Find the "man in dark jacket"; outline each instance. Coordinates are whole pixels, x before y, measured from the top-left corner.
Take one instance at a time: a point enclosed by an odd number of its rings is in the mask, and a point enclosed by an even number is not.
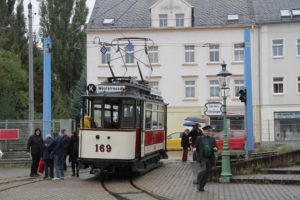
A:
[[[50,178],[54,178],[53,157],[52,158],[51,154],[55,146],[55,142],[51,135],[49,135],[51,134],[47,135],[45,141],[44,140],[43,151],[43,156],[42,156],[45,166],[45,174],[44,179],[47,179],[48,177],[48,173],[50,168]]]
[[[197,189],[202,192],[204,191],[204,187],[207,181],[208,176],[211,171],[211,170],[214,165],[215,161],[215,157],[214,152],[218,150],[217,147],[216,143],[215,138],[210,136],[212,128],[210,125],[206,125],[208,126],[203,127],[204,135],[202,136],[197,137],[193,151],[195,151],[197,155],[196,159],[199,163],[201,167],[201,171],[198,173],[197,180],[197,185],[198,183]]]
[[[36,128],[33,135],[30,136],[28,140],[27,146],[27,150],[28,154],[29,152],[31,153],[32,161],[30,176],[33,177],[38,176],[38,175],[37,171],[40,160],[42,153],[43,140],[41,134],[41,130],[38,128]]]
[[[63,143],[63,150],[64,148],[63,155],[63,168],[65,172],[67,170],[67,166],[66,159],[69,152],[69,147],[70,139],[68,135],[67,136],[66,131],[67,130],[63,129],[61,131],[61,136]]]
[[[69,152],[69,160],[71,161],[72,165],[72,176],[75,176],[75,166],[76,168],[76,176],[79,177],[78,157],[79,147],[79,138],[77,132],[73,132],[73,134],[70,139]]]
[[[198,136],[202,136],[203,134],[200,128],[199,127],[199,123],[194,122],[196,123],[194,124],[192,129],[189,134],[189,137],[191,137],[192,147],[196,146],[195,145],[196,140]],[[193,161],[196,161],[196,155],[197,154],[193,153]]]
[[[188,153],[188,149],[190,148],[189,137],[189,129],[187,129],[182,133],[181,138],[181,145],[183,149],[182,161],[185,162],[187,161]]]

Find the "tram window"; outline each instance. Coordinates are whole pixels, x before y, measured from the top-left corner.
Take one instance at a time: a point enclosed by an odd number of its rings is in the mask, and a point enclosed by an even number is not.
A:
[[[96,127],[102,127],[101,120],[101,113],[102,105],[96,104],[94,104],[94,123]]]
[[[147,130],[151,129],[152,117],[152,111],[150,110],[146,110],[145,117],[145,126],[146,130]]]
[[[119,107],[120,106],[116,105],[105,104],[104,109],[105,107],[104,116],[104,127],[107,128],[118,128],[119,122]]]
[[[159,124],[158,119],[158,113],[155,111],[153,111],[152,114],[152,129],[158,129]]]
[[[164,113],[162,112],[158,112],[158,123],[159,121],[158,126],[159,129],[163,129],[164,125]]]
[[[126,104],[128,105],[123,105],[123,112],[122,127],[127,128],[133,128],[134,126],[134,105],[130,105]]]

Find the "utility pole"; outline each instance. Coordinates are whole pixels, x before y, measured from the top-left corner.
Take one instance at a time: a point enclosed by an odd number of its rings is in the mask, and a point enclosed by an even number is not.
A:
[[[28,9],[29,29],[28,36],[29,40],[29,44],[28,48],[29,52],[29,118],[28,116],[29,124],[29,134],[33,134],[34,124],[34,83],[33,64],[33,50],[32,31],[32,5],[30,1],[28,5]]]

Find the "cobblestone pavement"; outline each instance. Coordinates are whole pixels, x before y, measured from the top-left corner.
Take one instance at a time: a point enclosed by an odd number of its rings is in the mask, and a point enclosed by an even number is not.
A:
[[[255,184],[232,184],[208,183],[205,188],[206,192],[198,192],[192,181],[194,177],[191,167],[191,162],[183,163],[178,159],[171,159],[163,161],[164,165],[140,177],[134,179],[134,184],[147,191],[169,199],[180,200],[264,200],[300,200],[300,194],[299,185]],[[106,192],[101,185],[101,182],[92,175],[86,173],[82,173],[79,179],[74,177],[67,176],[64,180],[55,181],[49,180],[45,180],[0,192],[0,200],[14,200],[18,199],[23,200],[106,200],[116,199]],[[0,183],[11,178],[16,177],[28,176],[29,169],[0,169]],[[145,200],[140,198],[137,200]]]
[[[300,193],[299,186],[295,185],[289,185],[245,184],[230,184],[208,183],[205,188],[206,192],[198,192],[195,185],[192,183],[193,175],[191,167],[191,163],[183,163],[179,161],[166,161],[164,166],[144,175],[144,176],[135,180],[134,183],[140,187],[150,192],[173,199],[180,200],[192,200],[196,199],[209,200],[300,200]]]

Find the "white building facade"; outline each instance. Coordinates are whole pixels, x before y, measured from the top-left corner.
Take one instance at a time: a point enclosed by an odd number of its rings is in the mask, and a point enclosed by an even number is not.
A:
[[[221,63],[226,62],[228,71],[232,73],[228,100],[228,124],[231,129],[244,129],[244,104],[240,102],[238,91],[244,87],[244,29],[249,27],[252,31],[251,42],[251,57],[253,72],[253,84],[254,136],[256,141],[268,142],[281,141],[283,130],[283,118],[291,118],[291,124],[295,118],[300,116],[300,95],[299,51],[300,46],[299,23],[283,23],[271,24],[267,21],[259,25],[255,23],[256,19],[263,16],[258,9],[260,2],[243,0],[225,1],[217,0],[213,1],[195,0],[153,0],[125,1],[117,0],[113,6],[110,0],[97,0],[87,30],[87,83],[98,84],[112,75],[106,61],[113,58],[116,53],[115,49],[101,42],[111,42],[114,38],[129,37],[138,37],[149,38],[154,41],[154,46],[149,50],[153,71],[150,76],[149,68],[145,67],[142,68],[143,73],[152,86],[160,89],[164,99],[168,104],[168,132],[183,130],[184,119],[189,116],[199,117],[204,121],[213,125],[216,131],[222,130],[223,121],[221,116],[205,116],[205,103],[210,102],[220,102],[218,80],[216,75],[221,71]],[[133,57],[124,55],[125,66],[120,59],[111,62],[112,68],[116,76],[125,76],[139,77],[136,61]],[[283,57],[277,56],[281,52],[280,47],[283,39]],[[104,45],[107,51],[104,56],[100,50]],[[300,136],[300,131],[297,127],[295,134]],[[276,50],[276,56],[272,54]],[[298,4],[297,0],[293,1]]]

